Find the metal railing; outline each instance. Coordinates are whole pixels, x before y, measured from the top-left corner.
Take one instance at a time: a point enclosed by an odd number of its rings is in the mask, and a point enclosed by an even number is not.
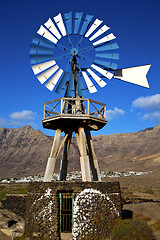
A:
[[[65,97],[67,98],[61,98],[48,102],[47,101],[44,105],[44,118],[52,117],[56,115],[68,114],[77,115],[81,115],[86,114],[84,115],[89,115],[97,117],[104,119],[106,119],[106,105],[102,103],[90,99],[80,98],[69,98]]]

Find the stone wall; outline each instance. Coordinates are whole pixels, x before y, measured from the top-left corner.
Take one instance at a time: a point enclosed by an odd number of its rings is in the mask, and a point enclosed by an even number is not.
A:
[[[27,194],[7,194],[5,199],[3,200],[1,200],[2,206],[7,209],[12,211],[13,213],[17,214],[17,215],[22,217],[25,218],[26,208],[26,206]]]
[[[61,239],[60,234],[60,209],[59,192],[64,191],[69,192],[73,192],[74,198],[73,227],[72,231],[74,240],[82,240],[86,239],[88,240],[99,239],[104,240],[110,233],[110,231],[116,220],[122,216],[122,205],[120,189],[119,182],[85,182],[75,181],[71,182],[63,181],[64,182],[56,181],[58,182],[44,183],[35,182],[30,184],[27,199],[27,206],[25,226],[25,232],[32,238],[37,239],[41,238],[47,240],[57,240]]]

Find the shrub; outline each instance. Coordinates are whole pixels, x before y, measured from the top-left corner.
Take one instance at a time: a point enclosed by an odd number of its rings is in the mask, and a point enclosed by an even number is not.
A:
[[[4,185],[0,185],[0,200],[5,199],[7,193],[8,194],[27,194],[28,190],[28,184],[6,184]]]
[[[149,189],[145,189],[143,192],[143,193],[154,194],[154,190],[150,188]]]
[[[25,240],[30,239],[30,237],[27,237],[25,233],[22,233],[24,234],[20,237],[14,237],[13,240]],[[45,240],[45,239],[41,237],[37,237],[36,240]],[[31,238],[33,239],[34,239],[36,238]]]
[[[6,190],[4,186],[0,186],[0,200],[4,199],[6,195]]]
[[[149,216],[139,212],[134,212],[133,214],[133,218],[136,219],[143,221],[146,221],[147,222],[151,220],[151,218]]]
[[[153,221],[150,225],[155,231],[160,231],[160,218],[157,218],[157,219]]]
[[[134,220],[122,220],[117,223],[113,229],[111,233],[111,240],[151,240],[155,239],[155,237],[152,230],[147,223],[136,219]]]

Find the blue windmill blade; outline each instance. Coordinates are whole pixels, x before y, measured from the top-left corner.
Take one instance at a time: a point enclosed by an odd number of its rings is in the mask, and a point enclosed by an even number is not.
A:
[[[91,41],[92,41],[96,38],[103,34],[108,30],[111,28],[105,25],[104,25],[93,35],[91,35],[93,36],[88,39]]]
[[[67,35],[65,26],[64,25],[63,19],[61,13],[58,14],[58,15],[54,17],[54,21],[55,21],[62,35],[62,36],[66,36]]]
[[[113,43],[115,44],[108,44],[110,45],[106,44],[102,46],[97,46],[95,47],[95,51],[99,51],[112,50],[118,49],[119,47],[117,43]]]
[[[101,60],[95,59],[94,63],[95,63],[101,66],[111,69],[116,70],[117,68],[117,64],[110,62],[103,61]]]
[[[38,31],[36,32],[41,36],[42,36],[48,40],[54,43],[55,45],[58,41],[57,38],[49,31],[48,31],[46,27],[45,29],[45,27],[41,25]]]
[[[48,61],[54,60],[53,55],[30,55],[30,57],[31,65],[32,65],[45,62]]]
[[[84,85],[82,79],[82,78],[78,72],[77,74],[77,79],[78,93],[79,96],[85,96],[86,95],[86,91],[84,87]]]
[[[34,54],[39,55],[43,54],[48,55],[53,55],[53,49],[48,48],[44,47],[31,44],[30,50],[30,54],[32,55],[36,55]]]
[[[91,67],[99,73],[105,77],[109,79],[110,79],[114,76],[113,73],[110,72],[94,64],[92,64]]]
[[[79,29],[80,23],[82,18],[83,12],[79,12],[81,13],[75,13],[75,19],[74,30],[74,34],[77,34]]]
[[[96,30],[103,21],[102,21],[98,19],[97,18],[88,30],[85,35],[85,37],[89,37],[92,33],[93,32]]]
[[[66,23],[67,29],[67,33],[70,34],[72,33],[72,12],[70,12],[65,14],[64,13],[64,18]]]
[[[90,93],[94,93],[98,91],[97,90],[93,83],[85,71],[82,71],[82,74],[86,83],[88,89]]]
[[[94,16],[90,15],[87,14],[82,26],[82,27],[79,33],[80,35],[84,35],[88,26],[91,21],[93,17]]]
[[[87,70],[90,75],[98,84],[101,88],[105,86],[106,86],[106,82],[101,79],[97,74],[90,69],[88,68]]]
[[[94,47],[95,46],[102,44],[101,45],[105,43],[110,42],[110,41],[115,39],[116,38],[113,33],[110,33],[110,34],[100,39],[93,43]]]
[[[70,73],[66,72],[65,71],[55,91],[57,93],[61,95],[64,95],[65,93],[67,80],[68,82],[70,78]]]
[[[38,80],[42,83],[40,84],[42,84],[48,80],[50,80],[58,69],[59,69],[58,65],[55,65],[45,71],[40,73],[41,74],[37,75]]]
[[[47,69],[48,69],[56,64],[57,63],[53,60],[51,61],[49,61],[42,63],[34,65],[32,65],[32,69],[35,75],[36,75],[46,70]]]
[[[69,83],[67,91],[67,96],[70,97],[75,97],[75,92],[74,79],[74,75],[71,73],[69,81]]]
[[[97,54],[94,56],[102,58],[115,59],[119,59],[119,54],[117,53],[99,53],[101,54]]]
[[[35,34],[32,41],[33,44],[37,44],[39,47],[39,45],[42,46],[54,49],[55,45],[54,43],[46,39],[39,35]]]
[[[61,35],[57,29],[55,25],[51,19],[49,18],[47,22],[43,24],[51,31],[49,32],[52,32],[55,37],[60,40],[62,36]]]
[[[62,77],[63,71],[64,70],[60,69],[54,74],[53,74],[49,81],[44,85],[51,91],[53,91],[54,88],[61,77]]]

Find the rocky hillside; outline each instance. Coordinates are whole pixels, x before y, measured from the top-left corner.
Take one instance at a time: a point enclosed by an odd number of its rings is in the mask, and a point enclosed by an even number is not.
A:
[[[160,124],[155,127],[144,130],[139,132],[133,133],[106,135],[97,136],[93,137],[94,148],[98,159],[99,160],[100,170],[105,171],[157,171],[160,164]],[[12,177],[16,177],[39,174],[43,174],[53,141],[53,138],[47,136],[38,130],[33,130],[31,126],[24,126],[24,127],[17,129],[0,128],[0,178]],[[79,170],[79,154],[75,138],[73,138],[71,144],[69,162],[69,170],[72,171]],[[62,153],[60,153],[56,166],[56,171],[59,172],[59,166]]]

